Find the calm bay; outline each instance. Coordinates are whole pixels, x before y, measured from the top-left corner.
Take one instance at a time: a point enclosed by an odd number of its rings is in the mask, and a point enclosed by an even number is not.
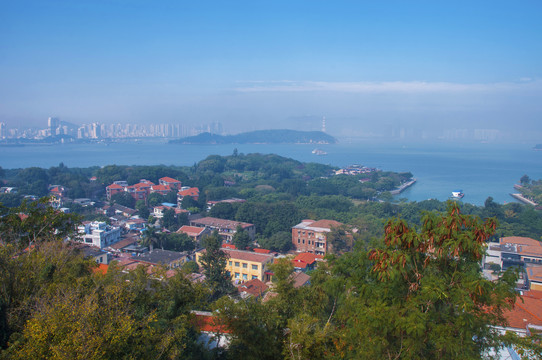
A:
[[[360,164],[388,171],[403,172],[410,171],[417,180],[416,184],[397,197],[413,201],[430,199],[446,200],[454,189],[462,189],[465,194],[463,201],[482,206],[489,195],[500,203],[515,201],[509,194],[514,191],[513,186],[524,173],[535,179],[542,179],[542,151],[532,151],[533,144],[466,143],[408,143],[367,141],[361,142],[342,142],[331,145],[317,145],[328,154],[320,156],[311,153],[316,145],[304,144],[239,144],[217,145],[187,145],[169,144],[165,141],[143,141],[103,144],[79,144],[8,146],[0,147],[0,166],[5,169],[22,168],[34,166],[46,168],[63,163],[69,167],[84,167],[112,165],[168,165],[189,166],[211,155],[231,155],[235,148],[241,153],[273,153],[305,162],[317,162],[341,167],[353,164]]]

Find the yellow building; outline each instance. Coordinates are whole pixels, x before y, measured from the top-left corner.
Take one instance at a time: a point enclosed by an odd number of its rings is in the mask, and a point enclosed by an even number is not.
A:
[[[231,276],[232,280],[245,281],[254,279],[258,279],[262,281],[266,281],[265,272],[267,264],[272,263],[274,256],[269,254],[264,254],[246,251],[223,248],[222,250],[229,256],[226,265],[226,269]],[[201,267],[200,259],[202,252],[198,251],[196,254],[196,261]]]

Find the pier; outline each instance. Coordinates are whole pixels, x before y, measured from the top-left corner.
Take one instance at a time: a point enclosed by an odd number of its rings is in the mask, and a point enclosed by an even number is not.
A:
[[[519,193],[511,193],[510,195],[521,202],[531,205],[535,206],[539,206],[538,205],[537,203],[526,198],[521,194]]]
[[[390,191],[391,195],[397,195],[399,194],[406,189],[416,183],[417,179],[413,179],[399,186],[397,189]]]

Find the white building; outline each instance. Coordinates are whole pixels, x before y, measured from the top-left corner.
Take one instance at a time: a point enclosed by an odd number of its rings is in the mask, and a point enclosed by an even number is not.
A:
[[[119,241],[121,237],[121,231],[120,227],[115,227],[108,225],[104,222],[86,222],[78,227],[79,237],[79,241],[80,241],[88,245],[91,245],[99,248],[103,248],[113,244]]]

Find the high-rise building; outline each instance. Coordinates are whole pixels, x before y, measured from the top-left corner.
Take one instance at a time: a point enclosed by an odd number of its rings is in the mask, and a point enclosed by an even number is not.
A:
[[[77,137],[78,139],[82,139],[86,137],[85,130],[85,128],[83,127],[79,127],[77,131]]]
[[[92,138],[96,139],[101,138],[101,127],[99,123],[92,123],[91,128],[91,138]]]
[[[3,123],[0,123],[0,139],[5,139],[7,136],[7,131],[5,123],[1,122]]]
[[[59,118],[53,117],[49,117],[48,120],[48,127],[49,133],[52,137],[53,136],[57,134],[57,130],[60,125],[60,121]]]

